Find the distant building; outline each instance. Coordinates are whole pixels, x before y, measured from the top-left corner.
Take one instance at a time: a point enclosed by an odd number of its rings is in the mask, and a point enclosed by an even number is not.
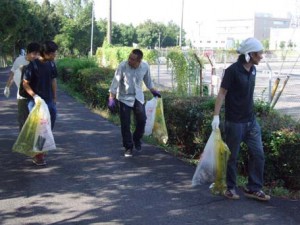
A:
[[[224,19],[216,21],[216,30],[215,35],[209,36],[211,37],[200,36],[198,42],[196,46],[205,49],[216,49],[223,48],[228,49],[235,48],[245,39],[249,37],[254,37],[261,41],[270,40],[271,33],[271,29],[290,28],[291,18],[274,18],[271,14],[257,13],[253,17],[249,18],[237,19]]]
[[[254,24],[254,37],[261,41],[268,40],[270,39],[271,29],[276,28],[290,28],[291,18],[275,18],[273,17],[269,14],[257,14],[255,15]]]

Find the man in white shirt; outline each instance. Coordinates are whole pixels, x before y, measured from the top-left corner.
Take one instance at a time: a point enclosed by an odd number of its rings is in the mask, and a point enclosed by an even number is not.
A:
[[[25,66],[29,64],[29,62],[33,60],[38,58],[39,56],[40,45],[37,43],[31,42],[27,47],[27,53],[24,57],[24,55],[20,55],[14,62],[10,72],[9,77],[7,81],[6,86],[4,90],[4,95],[8,98],[10,95],[10,88],[13,82],[15,83],[18,89],[17,93],[18,107],[18,117],[19,129],[21,130],[26,120],[29,113],[29,111],[27,105],[28,102],[26,98],[19,95],[19,91],[21,80],[22,70],[23,66]]]
[[[160,93],[154,89],[150,74],[150,69],[148,64],[142,61],[143,53],[140,49],[134,49],[130,54],[128,60],[121,62],[116,71],[109,91],[110,93],[108,107],[112,110],[116,105],[115,98],[119,99],[120,108],[121,134],[122,132],[123,145],[125,149],[124,157],[132,157],[133,145],[137,151],[141,151],[141,139],[144,133],[146,121],[145,107],[144,102],[144,96],[142,87],[143,82],[155,97],[161,97]],[[132,136],[130,129],[131,117],[131,111],[133,111],[136,123],[135,131]]]

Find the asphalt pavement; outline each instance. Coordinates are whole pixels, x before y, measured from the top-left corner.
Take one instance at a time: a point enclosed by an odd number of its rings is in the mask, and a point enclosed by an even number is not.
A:
[[[34,166],[29,158],[20,154],[12,152],[12,147],[18,135],[16,89],[12,89],[11,97],[7,99],[3,94],[5,83],[8,77],[7,70],[1,69],[0,74],[0,219],[1,225],[49,225],[70,224],[87,225],[92,224],[115,225],[194,225],[198,224],[205,225],[300,225],[300,202],[273,197],[269,202],[261,202],[245,198],[240,190],[241,200],[229,200],[221,196],[215,196],[210,193],[207,185],[191,188],[191,182],[195,167],[188,164],[167,153],[161,148],[147,144],[143,144],[143,152],[131,158],[124,158],[121,140],[120,128],[98,115],[92,112],[83,104],[79,103],[71,96],[61,90],[58,91],[58,116],[53,133],[58,148],[47,155],[47,167],[40,167]]]

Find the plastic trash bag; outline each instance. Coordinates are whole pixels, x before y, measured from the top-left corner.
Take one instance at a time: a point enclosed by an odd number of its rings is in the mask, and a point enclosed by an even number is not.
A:
[[[211,134],[205,147],[198,164],[195,172],[192,179],[192,184],[193,186],[205,184],[210,183],[214,183],[210,187],[211,192],[214,194],[219,194],[223,193],[226,189],[226,177],[227,163],[230,153],[230,152],[226,144],[222,141],[220,129],[215,129]]]
[[[166,126],[165,121],[163,107],[163,103],[162,98],[157,98],[157,103],[155,117],[153,129],[152,134],[153,136],[159,143],[166,144],[168,140],[168,135]]]
[[[47,151],[56,149],[54,138],[51,129],[51,122],[50,115],[47,104],[41,99],[33,108],[28,117],[16,141],[13,146],[12,150],[15,152],[21,153],[31,157],[35,156],[36,154],[43,153],[47,152]]]
[[[157,97],[156,99],[155,97],[150,100],[146,102],[145,108],[147,120],[146,121],[145,130],[144,135],[148,136],[152,134],[152,132],[154,124],[155,117],[156,111],[157,101]]]

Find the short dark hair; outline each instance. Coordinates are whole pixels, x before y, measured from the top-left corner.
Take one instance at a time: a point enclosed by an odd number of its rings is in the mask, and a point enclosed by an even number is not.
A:
[[[32,42],[28,44],[27,47],[27,53],[35,52],[39,52],[40,50],[40,45],[39,44],[35,42]]]
[[[133,48],[132,53],[138,56],[138,60],[139,58],[141,60],[143,57],[143,52],[139,49],[134,49]]]
[[[46,41],[42,44],[40,53],[43,57],[45,53],[46,54],[47,54],[56,52],[58,48],[58,46],[55,42],[51,41]]]

